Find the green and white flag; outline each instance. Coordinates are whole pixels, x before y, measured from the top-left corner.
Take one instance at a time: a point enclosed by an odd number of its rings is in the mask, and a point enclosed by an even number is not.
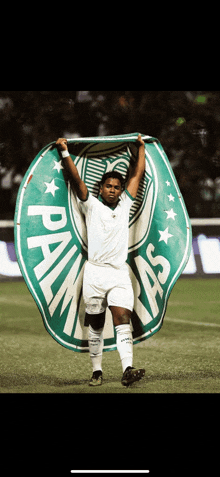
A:
[[[21,184],[18,195],[15,216],[15,245],[18,262],[25,281],[41,313],[45,327],[52,337],[62,345],[76,352],[88,352],[88,328],[84,326],[85,310],[82,294],[83,271],[87,257],[87,236],[84,218],[78,207],[75,195],[71,190],[65,170],[54,143],[51,143],[40,152],[31,164]],[[130,211],[128,263],[135,295],[134,310],[132,320],[133,340],[135,344],[150,337],[161,328],[169,296],[174,284],[185,267],[190,255],[192,239],[191,226],[186,207],[167,157],[158,139],[142,135],[145,145],[146,164],[145,173],[140,184],[137,197]],[[110,170],[118,170],[125,178],[130,162],[134,161],[137,156],[136,142],[138,133],[119,136],[80,138],[68,140],[68,149],[82,179],[86,184],[91,194],[97,196],[102,175]],[[104,351],[116,350],[116,335],[109,310],[107,309],[104,331]]]

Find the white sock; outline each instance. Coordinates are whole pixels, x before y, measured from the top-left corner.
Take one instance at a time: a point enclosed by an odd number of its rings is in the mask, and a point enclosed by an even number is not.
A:
[[[102,370],[102,361],[103,341],[103,328],[101,328],[97,330],[95,330],[89,325],[88,341],[89,345],[89,350],[90,356],[92,363],[93,368],[93,372],[95,371]]]
[[[130,324],[123,324],[115,327],[117,334],[117,347],[121,360],[123,371],[124,372],[127,367],[130,366],[132,367],[133,361],[133,341],[131,329]]]

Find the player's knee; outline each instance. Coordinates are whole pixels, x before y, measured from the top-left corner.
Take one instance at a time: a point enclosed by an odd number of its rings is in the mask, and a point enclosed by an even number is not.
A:
[[[92,314],[86,313],[85,317],[85,321],[84,325],[87,326],[91,325],[91,327],[95,330],[97,330],[104,327],[105,319],[105,310],[104,312],[97,314]]]
[[[118,324],[129,324],[130,322],[130,315],[127,313],[124,314],[118,317],[118,321],[117,319]]]
[[[131,319],[132,313],[130,310],[121,308],[122,307],[110,307],[112,313],[114,326],[117,326],[123,324],[129,324]]]

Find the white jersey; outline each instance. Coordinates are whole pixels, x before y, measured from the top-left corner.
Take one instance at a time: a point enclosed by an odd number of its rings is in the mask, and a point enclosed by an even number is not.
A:
[[[87,227],[88,245],[88,259],[91,263],[99,265],[109,265],[120,269],[124,264],[127,258],[128,250],[129,226],[129,213],[134,199],[126,189],[120,196],[118,204],[114,209],[106,205],[100,200],[89,194],[87,201],[79,201],[80,208],[85,217]]]

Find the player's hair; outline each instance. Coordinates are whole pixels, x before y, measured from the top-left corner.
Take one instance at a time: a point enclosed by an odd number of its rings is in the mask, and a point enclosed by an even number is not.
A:
[[[122,175],[122,174],[115,170],[111,171],[110,171],[104,174],[100,182],[100,186],[102,186],[104,184],[107,179],[111,178],[118,179],[121,183],[122,189],[124,189],[125,185],[125,180]]]

